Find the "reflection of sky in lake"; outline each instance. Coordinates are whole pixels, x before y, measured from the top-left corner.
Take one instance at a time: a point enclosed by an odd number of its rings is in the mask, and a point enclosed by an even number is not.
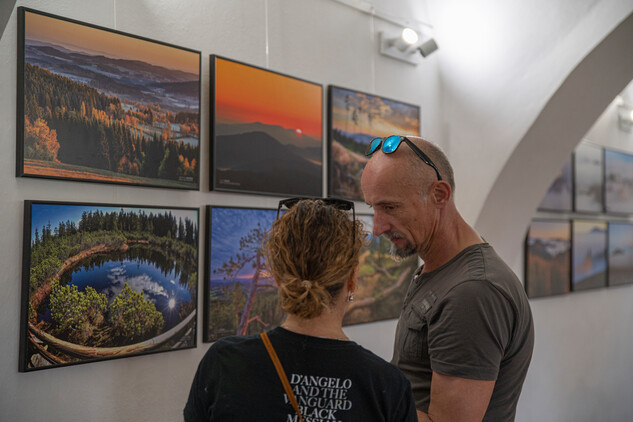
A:
[[[211,280],[222,283],[221,277],[214,275],[213,270],[221,268],[222,264],[235,257],[239,251],[240,239],[245,236],[260,223],[263,230],[266,231],[270,228],[276,217],[276,210],[252,209],[226,208],[217,208],[213,207],[210,212],[211,218],[211,237],[210,254]],[[251,265],[247,265],[238,276],[248,279],[254,274],[254,270]]]
[[[126,259],[122,261],[116,260],[108,261],[91,269],[79,268],[73,273],[71,284],[77,285],[79,291],[84,291],[87,286],[91,286],[98,292],[106,295],[110,304],[122,290],[126,281],[134,291],[141,292],[155,304],[157,310],[162,311],[165,321],[164,331],[179,323],[178,312],[181,304],[191,301],[191,296],[188,290],[177,283],[180,274],[175,274],[174,269],[164,275],[160,269],[146,261],[135,259]]]
[[[178,222],[181,217],[184,221],[187,217],[192,223],[196,231],[198,224],[197,210],[191,210],[160,208],[137,208],[109,206],[72,205],[66,204],[37,203],[33,203],[31,210],[31,239],[34,239],[35,229],[41,236],[42,230],[50,221],[52,230],[58,226],[60,222],[72,221],[77,225],[81,218],[83,212],[90,213],[94,213],[98,211],[104,213],[119,212],[141,214],[139,213],[158,215],[171,212]]]
[[[587,222],[575,221],[573,227],[573,282],[575,283],[593,275],[606,271],[606,258],[605,254],[606,242],[606,231],[607,227],[605,222]]]

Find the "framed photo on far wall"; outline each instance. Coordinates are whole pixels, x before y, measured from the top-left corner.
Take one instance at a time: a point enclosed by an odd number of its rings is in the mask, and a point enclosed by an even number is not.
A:
[[[198,269],[198,208],[169,208],[123,205],[25,201],[22,302],[19,371],[27,371],[195,347],[196,339]]]
[[[605,211],[609,213],[626,214],[633,214],[633,155],[618,151],[609,149],[605,149],[604,161],[605,163]]]
[[[338,197],[354,200],[363,200],[362,193],[360,189],[360,178],[365,165],[368,160],[365,154],[370,141],[376,137],[384,137],[392,135],[420,135],[420,107],[418,106],[374,95],[330,85],[328,89],[329,141],[329,194]]]
[[[574,152],[574,210],[578,212],[592,212],[599,213],[603,211],[603,177],[604,173],[603,166],[603,151],[602,147],[597,146],[585,143],[580,143]]]
[[[572,182],[572,157],[566,160],[561,169],[543,197],[538,207],[539,210],[554,211],[572,211],[572,197],[573,193]]]
[[[602,287],[606,287],[607,277],[607,222],[603,221],[579,220],[572,220],[572,290],[576,291]]]
[[[17,176],[34,177],[199,190],[200,139],[200,52],[21,7],[18,11],[18,51]]]
[[[323,112],[322,85],[213,55],[211,61],[212,111],[211,186],[213,190],[285,196],[322,196],[323,146]]]
[[[608,285],[613,286],[633,283],[633,224],[629,223],[621,223],[609,222],[608,227]]]
[[[525,257],[525,286],[528,297],[532,298],[562,294],[570,292],[571,276],[571,230],[569,221],[545,220],[533,220],[529,228],[526,240]]]

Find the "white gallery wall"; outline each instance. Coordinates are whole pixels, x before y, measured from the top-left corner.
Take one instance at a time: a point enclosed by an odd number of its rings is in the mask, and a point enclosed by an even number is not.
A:
[[[445,148],[456,169],[458,206],[465,216],[495,245],[522,278],[521,256],[525,231],[538,201],[574,144],[557,145],[557,139],[543,140],[544,148],[521,148],[521,143],[551,98],[583,59],[633,11],[631,0],[537,0],[533,1],[401,0],[345,1],[325,0],[57,0],[17,1],[0,40],[0,134],[5,153],[0,155],[0,250],[0,421],[54,420],[125,421],[179,421],[196,365],[208,347],[198,334],[198,348],[18,374],[23,203],[25,199],[199,207],[215,205],[275,207],[279,198],[209,192],[209,54],[216,54],[323,84],[332,84],[421,105],[422,134]],[[23,6],[202,51],[201,166],[201,191],[184,191],[15,177],[17,20],[15,7]],[[537,330],[535,355],[519,405],[517,421],[622,421],[633,415],[633,329],[633,287],[618,287],[531,301]],[[428,23],[441,49],[415,66],[379,55],[377,31],[398,31],[397,25],[342,4],[351,3],[399,18]],[[577,138],[633,151],[633,137],[612,127],[614,108],[605,102],[605,114],[595,113],[587,128],[600,118],[590,131]],[[395,325],[393,320],[345,328],[349,336],[389,360]],[[534,178],[503,169],[516,152],[527,151],[520,159],[534,167]],[[515,220],[503,218],[498,226],[484,222],[493,209],[500,217],[511,208],[508,203],[525,211]],[[496,197],[500,174],[507,174],[506,182],[516,183],[516,190]],[[631,56],[630,47],[620,53]],[[369,211],[363,203],[358,208]]]

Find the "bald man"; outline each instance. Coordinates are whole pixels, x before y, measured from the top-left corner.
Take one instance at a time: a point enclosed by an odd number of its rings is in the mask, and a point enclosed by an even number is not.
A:
[[[393,136],[373,139],[366,154],[371,156],[362,174],[361,185],[365,200],[374,210],[374,235],[388,237],[392,242],[392,255],[402,258],[417,254],[424,262],[411,280],[397,327],[392,363],[401,369],[411,382],[420,421],[449,422],[476,421],[513,421],[519,397],[532,355],[534,338],[532,315],[527,297],[520,281],[496,253],[462,217],[456,207],[453,195],[455,190],[453,170],[445,154],[434,144],[417,137]]]

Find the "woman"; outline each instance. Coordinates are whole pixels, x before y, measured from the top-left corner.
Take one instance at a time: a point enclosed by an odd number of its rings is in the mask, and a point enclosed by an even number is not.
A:
[[[291,200],[280,201],[280,210],[284,205],[290,209],[274,222],[264,243],[267,265],[279,287],[280,306],[288,314],[283,324],[267,333],[292,389],[292,394],[287,394],[273,363],[260,336],[228,337],[214,343],[199,365],[184,412],[186,421],[301,421],[289,398],[294,395],[304,421],[417,421],[410,384],[396,368],[347,338],[342,329],[342,322],[347,303],[353,299],[360,251],[365,235],[360,222],[350,218],[345,209],[353,209],[353,202],[332,199],[314,200]]]

